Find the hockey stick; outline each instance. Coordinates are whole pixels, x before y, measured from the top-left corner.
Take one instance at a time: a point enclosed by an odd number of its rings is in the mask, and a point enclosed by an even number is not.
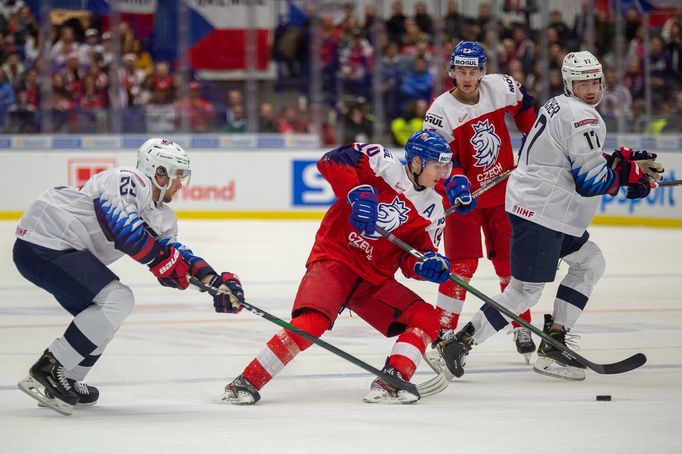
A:
[[[477,198],[482,194],[495,186],[501,182],[507,179],[516,167],[515,166],[506,170],[499,175],[488,184],[478,189],[472,193],[472,198]],[[461,204],[457,203],[455,205],[448,208],[445,212],[445,216],[447,216],[454,212],[459,206]]]
[[[676,186],[682,185],[682,180],[669,180],[665,181],[655,182],[655,187],[659,187]]]
[[[392,377],[355,357],[319,338],[314,336],[299,328],[245,301],[238,304],[250,312],[271,322],[323,348],[371,373],[396,388],[404,390],[414,395],[419,399],[421,396],[416,385],[408,382],[403,382]],[[220,291],[214,287],[205,284],[194,277],[189,278],[190,283],[194,285],[203,291],[206,291],[213,296],[217,295]]]
[[[630,357],[615,363],[607,364],[599,364],[588,360],[526,321],[505,307],[501,305],[494,300],[473,287],[467,282],[450,273],[449,280],[464,288],[493,308],[525,327],[562,352],[562,355],[568,359],[572,359],[600,374],[615,374],[624,373],[635,369],[646,363],[646,357],[643,353],[638,353]],[[425,256],[421,253],[380,226],[376,226],[376,231],[406,252],[421,261],[425,260]]]

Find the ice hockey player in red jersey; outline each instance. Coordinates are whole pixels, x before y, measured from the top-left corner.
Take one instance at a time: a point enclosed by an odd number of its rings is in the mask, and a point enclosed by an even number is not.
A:
[[[449,260],[437,252],[444,224],[443,198],[432,188],[452,173],[452,153],[445,139],[434,131],[418,131],[409,138],[405,146],[407,164],[403,165],[397,156],[379,144],[355,143],[327,152],[318,163],[318,169],[332,187],[337,198],[322,221],[306,265],[307,270],[300,284],[292,309],[292,324],[315,336],[320,336],[332,327],[339,313],[347,307],[387,337],[398,336],[382,372],[399,379],[410,381],[427,347],[438,336],[439,324],[436,309],[395,279],[395,272],[400,268],[405,276],[440,283],[449,277]],[[310,342],[283,329],[272,337],[238,377],[226,386],[222,399],[227,403],[243,405],[255,404],[260,398],[259,390],[299,353],[310,346]],[[372,383],[364,401],[368,403],[413,403],[419,398],[403,390],[398,390],[377,378]],[[420,263],[374,231],[379,225],[412,245],[427,257]],[[445,185],[452,200],[458,198],[466,205],[472,201],[468,185],[453,185],[449,179]]]
[[[507,75],[499,74],[486,75],[486,58],[483,47],[477,42],[461,41],[451,53],[449,72],[455,86],[434,100],[425,117],[424,128],[436,130],[447,139],[453,152],[453,157],[461,166],[452,172],[465,175],[471,183],[472,191],[485,186],[502,173],[514,167],[514,157],[509,133],[505,124],[505,115],[510,114],[521,133],[527,134],[533,125],[536,116],[533,106],[533,99],[517,81]],[[511,279],[509,255],[511,228],[505,212],[505,194],[506,182],[501,182],[483,194],[470,206],[471,212],[465,216],[448,216],[444,236],[446,254],[451,260],[451,271],[467,282],[473,277],[482,256],[481,229],[484,233],[487,254],[500,280],[500,286],[503,291]],[[441,339],[454,335],[467,291],[450,280],[440,285],[437,304],[441,323]],[[514,339],[518,352],[524,355],[527,364],[535,349],[530,330],[514,324]],[[437,352],[429,351],[427,361],[437,371],[444,368]],[[521,316],[530,323],[530,311]]]

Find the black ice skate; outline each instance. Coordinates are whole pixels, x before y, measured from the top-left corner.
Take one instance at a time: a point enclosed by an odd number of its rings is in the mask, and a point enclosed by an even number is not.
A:
[[[19,389],[48,407],[64,415],[71,415],[73,410],[73,406],[77,404],[79,396],[74,390],[69,380],[65,375],[65,371],[62,365],[49,350],[45,351],[38,361],[30,368],[29,375],[18,383]]]
[[[470,321],[459,331],[439,344],[437,348],[441,354],[447,368],[454,377],[461,378],[464,373],[464,367],[466,363],[466,358],[474,343],[473,335],[475,330]]]
[[[530,360],[533,352],[536,350],[536,346],[532,339],[530,329],[523,327],[515,327],[513,330],[513,339],[515,343],[518,353],[523,355],[527,365],[530,364]]]
[[[399,389],[381,380],[378,376],[370,385],[370,392],[364,397],[363,402],[368,403],[393,404],[409,404],[417,401],[419,397],[405,390]],[[400,372],[389,364],[389,358],[387,358],[385,365],[381,371],[401,382],[408,383],[408,381],[404,380]]]
[[[441,329],[439,336],[435,339],[431,345],[431,350],[424,353],[424,359],[427,364],[436,374],[440,375],[442,374],[448,382],[452,382],[456,378],[447,367],[443,358],[439,347],[447,340],[452,338],[456,335],[454,330],[449,330]]]
[[[252,405],[258,402],[261,398],[258,390],[242,375],[240,375],[225,387],[225,391],[221,398],[222,401],[230,404],[239,405]]]
[[[585,380],[585,366],[572,358],[568,358],[562,354],[562,352],[547,342],[543,340],[540,345],[537,351],[538,358],[534,366],[534,371],[541,374],[568,380]],[[570,335],[565,328],[557,329],[550,329],[553,322],[551,314],[545,314],[545,322],[543,331],[557,341],[564,345],[567,345],[567,340],[570,344],[572,340],[578,338],[578,336]]]
[[[78,400],[75,406],[78,407],[86,407],[93,406],[97,403],[99,395],[99,391],[96,387],[71,379],[67,379],[71,385],[73,390],[78,396]],[[45,395],[51,398],[53,397],[50,392],[46,390]],[[46,405],[39,401],[38,404],[41,407],[46,407]]]

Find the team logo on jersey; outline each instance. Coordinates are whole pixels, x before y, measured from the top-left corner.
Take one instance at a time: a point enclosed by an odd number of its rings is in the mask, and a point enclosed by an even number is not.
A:
[[[474,135],[469,141],[473,145],[475,152],[474,156],[476,160],[475,166],[486,169],[495,163],[498,157],[501,143],[500,137],[495,132],[495,127],[486,119],[472,124],[474,131]]]
[[[397,195],[391,203],[380,203],[378,207],[378,215],[377,224],[389,232],[395,230],[403,223],[407,221],[410,209]],[[366,237],[369,239],[377,239],[382,236],[376,232],[372,235]]]

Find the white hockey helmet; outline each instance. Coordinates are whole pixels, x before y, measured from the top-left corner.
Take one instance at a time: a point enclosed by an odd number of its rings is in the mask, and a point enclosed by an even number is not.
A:
[[[593,54],[588,51],[580,51],[578,52],[572,52],[566,55],[563,60],[562,68],[561,68],[565,94],[568,96],[575,96],[573,89],[573,82],[585,80],[596,79],[600,79],[600,94],[597,102],[594,106],[598,105],[602,98],[605,87],[605,81],[601,63],[598,60]]]
[[[183,148],[170,140],[159,138],[152,138],[145,141],[138,151],[137,164],[137,169],[149,177],[154,185],[161,190],[160,196],[158,202],[162,201],[166,190],[169,189],[174,179],[180,178],[183,185],[188,185],[191,177],[190,162],[186,152]],[[156,179],[158,169],[163,169],[169,178],[169,183],[165,186],[160,186]]]

